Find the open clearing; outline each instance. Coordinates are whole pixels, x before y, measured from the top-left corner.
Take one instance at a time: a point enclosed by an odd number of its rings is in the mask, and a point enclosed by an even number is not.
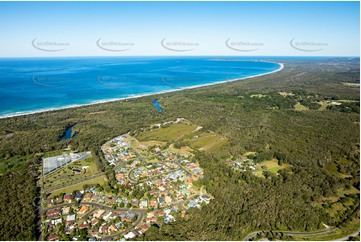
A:
[[[330,172],[332,174],[340,178],[347,178],[352,176],[350,175],[344,174],[339,172],[338,169],[337,165],[336,163],[333,163],[326,165],[326,170]]]
[[[360,83],[353,83],[347,82],[343,82],[341,83],[345,86],[352,87],[360,87]]]
[[[70,151],[54,150],[55,151],[50,151],[45,153],[44,158],[50,158],[48,157],[58,156],[63,154],[70,153]]]
[[[10,169],[14,171],[19,170],[25,169],[27,167],[27,163],[28,157],[26,156],[15,156],[8,159],[0,159],[0,175],[4,174]]]
[[[296,95],[291,92],[278,92],[280,95],[285,97],[290,96],[294,96]]]
[[[191,155],[193,154],[191,152],[194,150],[190,148],[191,147],[186,146],[179,148],[181,149],[174,148],[174,146],[172,143],[169,147],[169,150],[174,153],[178,154],[182,154]]]
[[[333,203],[337,202],[340,198],[345,197],[345,195],[350,194],[358,194],[360,191],[354,187],[352,185],[349,189],[345,189],[345,188],[337,190],[337,195],[328,197],[324,197],[322,200],[323,204],[324,203],[328,201],[329,201]]]
[[[191,141],[192,142],[191,146],[200,150],[207,150],[219,148],[227,143],[227,140],[219,135],[214,133],[203,133],[197,138],[193,137]]]
[[[169,124],[171,125],[169,127],[161,128],[142,133],[137,138],[141,141],[159,140],[161,141],[168,142],[170,141],[179,139],[186,134],[190,133],[197,129],[197,126],[193,124],[177,123],[173,124]]]
[[[265,97],[268,95],[260,94],[254,94],[250,95],[251,99],[252,97],[261,98]]]
[[[264,177],[263,175],[263,171],[267,171],[277,175],[278,171],[283,169],[292,167],[291,165],[287,164],[278,165],[278,163],[277,159],[272,159],[270,160],[261,162],[261,163],[256,164],[256,175],[260,177]],[[265,169],[262,168],[262,166],[265,166]]]
[[[56,190],[55,191],[51,193],[50,197],[53,197],[58,195],[62,193],[70,193],[76,190],[83,190],[83,186],[86,185],[97,185],[95,184],[104,185],[107,181],[107,180],[105,176],[101,176],[84,182],[79,183]]]
[[[141,144],[147,146],[147,147],[156,146],[162,146],[166,145],[166,142],[158,141],[145,141],[141,142]]]
[[[298,103],[294,105],[294,109],[297,111],[304,111],[309,110],[306,106],[302,105],[298,102]]]
[[[316,102],[322,106],[317,110],[322,111],[326,110],[327,106],[329,106],[329,104],[325,101],[319,101],[321,102]]]

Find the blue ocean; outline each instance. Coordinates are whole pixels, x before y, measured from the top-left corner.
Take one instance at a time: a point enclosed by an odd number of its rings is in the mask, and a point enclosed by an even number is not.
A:
[[[182,89],[225,81],[238,78],[244,78],[276,71],[280,68],[280,64],[266,61],[255,61],[234,57],[97,57],[73,57],[69,58],[0,58],[0,117],[3,117],[26,113],[94,103],[109,100],[118,99]]]

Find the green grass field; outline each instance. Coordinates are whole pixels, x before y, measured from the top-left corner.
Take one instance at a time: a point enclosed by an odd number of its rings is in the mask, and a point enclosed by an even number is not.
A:
[[[302,105],[299,103],[298,103],[294,105],[294,109],[297,111],[305,111],[309,109],[305,106],[303,105]]]
[[[326,165],[326,170],[330,172],[332,174],[340,178],[345,178],[350,177],[350,175],[344,174],[339,172],[337,166],[337,164],[333,163]]]
[[[325,101],[319,101],[321,102],[316,102],[322,106],[317,110],[322,111],[326,110],[327,106],[329,106],[329,104]]]
[[[83,190],[83,186],[86,185],[95,185],[97,184],[102,185],[106,183],[107,181],[107,179],[105,175],[83,182],[82,182],[69,186],[53,191],[49,197],[51,197],[50,198],[58,195],[62,193],[70,193],[76,190]]]
[[[178,154],[182,154],[191,155],[193,154],[191,153],[193,150],[193,149],[187,146],[181,147],[180,149],[174,148],[173,144],[172,143],[169,147],[169,150],[174,153]]]
[[[197,136],[199,137],[194,137],[190,140],[191,144],[191,147],[196,149],[205,150],[215,149],[218,148],[227,143],[227,140],[223,138],[219,135],[214,133],[203,133],[199,135]]]
[[[66,153],[70,153],[70,151],[54,150],[55,151],[50,151],[45,153],[44,156],[44,158],[52,157],[54,156],[58,156]]]
[[[332,196],[328,197],[324,197],[321,202],[321,204],[324,203],[329,202],[336,203],[341,198],[346,196],[344,195],[351,194],[356,194],[361,192],[354,187],[352,186],[348,189],[342,188],[337,190],[337,195]]]
[[[282,164],[282,166],[278,165],[278,163],[277,159],[273,159],[271,160],[264,161],[262,162],[257,164],[256,167],[256,175],[260,177],[264,177],[263,175],[263,171],[262,166],[267,166],[266,171],[268,171],[276,175],[278,172],[280,170],[291,167],[291,165],[287,164]]]
[[[343,82],[341,83],[345,86],[352,87],[360,87],[360,83],[353,83],[347,82]]]
[[[172,124],[168,127],[165,128],[161,128],[142,133],[142,134],[137,137],[140,141],[146,141],[155,140],[162,141],[166,142],[179,139],[180,138],[184,135],[193,132],[197,127],[198,126],[192,124],[176,123],[177,124]]]
[[[27,167],[27,163],[28,157],[26,156],[15,156],[8,159],[0,159],[0,175],[1,175],[8,171],[16,171],[25,169]]]

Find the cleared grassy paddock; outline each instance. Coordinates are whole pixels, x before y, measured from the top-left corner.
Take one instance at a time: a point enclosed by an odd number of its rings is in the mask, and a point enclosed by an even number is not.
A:
[[[53,197],[58,195],[62,193],[70,193],[76,190],[83,190],[83,186],[86,185],[95,185],[97,184],[102,185],[106,183],[107,181],[107,180],[106,176],[102,176],[86,181],[82,182],[69,186],[53,191],[49,197]]]
[[[196,125],[192,124],[178,123],[174,123],[176,124],[171,124],[169,127],[161,128],[149,131],[150,132],[145,132],[141,134],[137,137],[140,141],[146,141],[155,140],[167,142],[181,138],[184,135],[193,132],[197,127]]]
[[[304,111],[309,110],[306,106],[302,105],[299,103],[298,103],[294,105],[294,109],[297,111]]]
[[[197,136],[199,137],[194,137],[190,140],[191,142],[191,147],[194,148],[202,150],[206,150],[215,149],[227,143],[227,140],[220,136],[220,135],[213,133],[203,133],[199,135]]]
[[[256,175],[260,177],[264,177],[263,175],[263,171],[268,171],[276,175],[277,175],[278,171],[283,169],[293,167],[290,165],[285,163],[280,166],[277,159],[272,159],[270,160],[264,161],[257,164],[256,167]],[[264,170],[262,168],[262,166],[266,166],[266,169]]]

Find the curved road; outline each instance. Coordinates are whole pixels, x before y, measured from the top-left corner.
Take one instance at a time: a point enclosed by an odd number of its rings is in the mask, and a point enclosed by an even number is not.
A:
[[[272,231],[272,232],[276,232],[281,233],[288,235],[315,235],[328,233],[333,231],[337,229],[337,227],[329,227],[323,230],[312,232],[301,232],[283,231]],[[269,231],[265,230],[263,231],[256,231],[251,233],[244,238],[243,241],[248,241],[257,235],[258,233],[271,232],[270,229]],[[347,240],[350,236],[354,236],[358,235],[360,231],[354,233],[336,240],[334,241],[340,241]]]
[[[356,232],[347,236],[334,240],[335,241],[347,241],[350,236],[353,236],[354,237],[360,234],[360,230]]]
[[[142,221],[144,217],[144,213],[140,213],[140,217],[139,215],[138,218],[131,227],[130,227],[124,231],[121,231],[115,234],[102,237],[103,242],[104,241],[108,241],[114,238],[124,234],[128,232],[134,228]]]

